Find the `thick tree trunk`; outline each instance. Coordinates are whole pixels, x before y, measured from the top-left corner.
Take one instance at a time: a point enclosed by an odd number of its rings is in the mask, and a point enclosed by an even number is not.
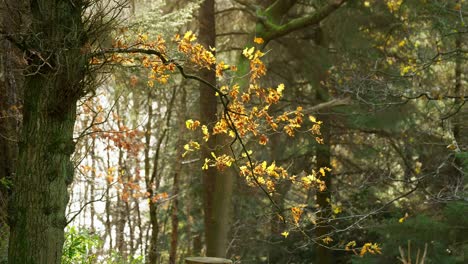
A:
[[[0,122],[0,242],[0,256],[4,256],[5,259],[0,258],[0,262],[5,261],[7,255],[9,234],[8,217],[8,202],[11,191],[10,185],[15,171],[15,166],[18,154],[18,142],[21,120],[20,115],[23,77],[19,69],[23,67],[21,61],[22,53],[14,44],[2,37],[0,40]],[[12,34],[20,32],[21,26],[16,23],[21,15],[20,10],[23,9],[24,4],[20,2],[12,0],[4,0],[4,5],[0,10],[2,11],[0,15],[2,32]],[[19,11],[13,14],[9,12],[6,6]]]
[[[10,212],[10,222],[9,263],[42,263],[46,264],[60,263],[64,238],[64,228],[66,224],[65,209],[68,199],[67,186],[72,182],[74,167],[69,158],[74,151],[73,130],[76,117],[76,102],[82,94],[82,83],[86,62],[81,50],[84,40],[84,31],[81,19],[82,10],[79,4],[69,1],[36,0],[30,2],[31,13],[30,36],[24,43],[25,54],[29,65],[25,72],[23,119],[23,125],[19,145],[18,160],[13,182]]]

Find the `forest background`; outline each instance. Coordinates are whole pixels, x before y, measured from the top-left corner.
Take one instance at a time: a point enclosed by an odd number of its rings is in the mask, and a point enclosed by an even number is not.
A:
[[[19,2],[6,0],[2,2],[0,114],[0,261],[12,263],[184,263],[185,257],[206,255],[228,258],[237,263],[411,263],[463,263],[468,250],[468,232],[466,184],[468,168],[467,51],[467,1],[404,0],[329,0],[123,1],[68,1],[62,6],[49,0]],[[69,15],[49,15],[54,9]]]

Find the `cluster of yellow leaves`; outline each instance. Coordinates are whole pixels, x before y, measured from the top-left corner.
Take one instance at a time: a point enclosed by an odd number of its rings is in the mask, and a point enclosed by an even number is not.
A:
[[[289,177],[287,172],[284,168],[280,166],[276,166],[275,162],[272,162],[269,166],[266,161],[256,164],[253,169],[250,167],[248,162],[244,165],[240,167],[240,175],[244,177],[247,183],[252,186],[259,184],[266,187],[267,190],[271,193],[275,191],[275,182],[281,179],[286,179]]]
[[[211,135],[225,134],[233,138],[240,137],[244,139],[254,139],[261,145],[267,145],[269,141],[269,134],[283,132],[292,137],[305,125],[304,116],[302,107],[286,111],[275,116],[268,111],[272,105],[279,103],[283,95],[285,88],[284,84],[280,84],[276,87],[263,88],[260,84],[259,79],[266,74],[266,69],[261,59],[265,54],[255,47],[250,47],[243,50],[243,54],[250,62],[250,82],[242,88],[237,84],[219,86],[217,95],[228,101],[228,108],[215,124],[211,127],[192,120],[185,121],[187,128],[194,131],[201,127],[204,141],[208,141]],[[323,168],[300,181],[296,181],[296,176],[288,174],[287,170],[273,162],[251,160],[251,153],[245,153],[241,156],[246,160],[244,164],[240,166],[240,174],[250,186],[260,186],[269,193],[274,193],[278,181],[288,180],[308,188],[315,187],[322,191],[326,189],[325,182],[319,177],[324,177],[329,168]],[[221,170],[231,166],[235,159],[225,154],[217,156],[213,152],[211,157],[206,157],[202,169],[207,169],[212,166]],[[182,37],[175,37],[179,43],[179,51],[184,52],[189,56],[193,56],[193,46],[198,44],[191,43],[196,39],[191,32]],[[303,130],[312,134],[318,143],[323,143],[319,127],[323,124],[313,116],[309,116],[308,123],[311,128]],[[231,67],[221,62],[216,65],[217,77],[221,76],[223,71]],[[205,58],[201,55],[196,57],[207,65],[211,63],[211,55]],[[253,40],[258,44],[263,43],[259,37]],[[293,221],[298,221],[297,212],[293,216]],[[196,150],[191,146],[187,151]]]
[[[361,250],[359,254],[360,256],[364,256],[366,253],[377,254],[382,254],[380,246],[376,243],[365,243]]]
[[[324,168],[320,168],[318,172],[314,170],[311,171],[313,172],[309,175],[305,176],[301,178],[301,182],[305,188],[317,187],[320,191],[324,191],[326,188],[325,181],[324,181],[319,178],[327,176],[326,175],[326,171],[330,172],[332,170],[331,169],[327,167],[322,167]]]
[[[348,251],[354,248],[355,246],[356,248],[357,243],[356,245],[356,241],[351,241],[347,243],[345,247],[345,250]]]
[[[200,125],[200,122],[196,120],[197,121],[195,121],[191,119],[188,120],[187,119],[185,123],[187,128],[193,131],[197,129]]]
[[[260,58],[264,56],[264,53],[254,47],[249,47],[251,48],[246,48],[243,50],[243,54],[250,62],[250,72],[251,76],[249,80],[254,81],[258,79],[266,74],[266,68],[264,64],[260,59]]]
[[[131,65],[135,65],[136,61],[141,62],[141,65],[151,70],[149,71],[147,84],[149,87],[153,87],[155,81],[161,84],[166,84],[168,81],[171,73],[175,72],[176,66],[174,63],[163,63],[161,59],[158,56],[148,55],[139,56],[132,54],[126,56],[117,54],[111,56],[113,57],[107,60],[115,63]],[[155,40],[150,40],[147,34],[140,33],[135,37],[126,30],[121,30],[120,34],[116,36],[113,42],[113,47],[117,49],[140,49],[157,51],[164,56],[167,52],[167,45],[165,40],[161,36],[157,36]]]
[[[326,237],[322,239],[322,241],[323,243],[328,245],[329,243],[333,242],[333,239],[331,237],[327,236]]]
[[[298,225],[299,223],[300,217],[302,216],[303,212],[304,211],[302,207],[295,206],[297,207],[292,207],[291,209],[291,213],[295,224]]]
[[[212,69],[212,66],[216,64],[216,59],[212,52],[208,50],[200,44],[193,42],[197,39],[192,31],[186,32],[182,38],[178,34],[174,37],[174,41],[178,43],[178,50],[187,56],[190,61],[195,64],[202,68]]]
[[[233,163],[235,160],[234,158],[228,155],[224,154],[217,156],[215,153],[211,152],[212,159],[209,158],[205,158],[204,164],[202,168],[203,170],[207,170],[210,167],[215,167],[219,170],[222,171],[228,167],[231,167]]]
[[[189,152],[193,152],[199,150],[200,148],[200,144],[198,142],[191,140],[186,144],[185,143],[184,148],[185,152],[182,155],[182,157],[185,157]]]
[[[398,11],[399,11],[400,8],[403,2],[403,0],[386,0],[386,3],[388,8],[390,12],[394,13]]]
[[[277,115],[272,115],[269,111],[271,106],[280,102],[285,88],[284,84],[280,84],[276,87],[261,87],[259,79],[266,74],[266,68],[262,60],[264,53],[257,47],[248,47],[241,53],[249,60],[250,72],[249,83],[241,87],[237,84],[224,85],[217,88],[219,98],[225,103],[225,110],[216,123],[211,126],[192,119],[186,120],[186,128],[192,131],[201,130],[204,141],[208,141],[212,135],[225,134],[233,138],[239,137],[245,140],[255,140],[261,145],[267,145],[269,141],[269,134],[283,132],[292,137],[303,128],[305,123],[311,127],[301,131],[311,133],[319,143],[324,143],[320,136],[320,127],[322,123],[311,116],[305,121],[302,107],[285,111]],[[182,65],[170,59],[164,39],[159,36],[153,41],[145,34],[139,34],[133,38],[123,33],[115,39],[114,48],[121,49],[134,49],[151,51],[143,55],[129,54],[114,58],[119,63],[140,63],[151,71],[148,76],[148,86],[153,87],[157,81],[162,84],[167,83],[171,73]],[[242,155],[246,165],[240,166],[240,173],[249,185],[260,186],[269,193],[274,193],[277,182],[281,180],[288,180],[308,188],[313,186],[322,191],[326,189],[325,182],[319,178],[324,176],[328,168],[323,168],[306,177],[301,181],[297,181],[294,175],[290,176],[286,169],[271,162],[252,160],[252,152],[247,152]],[[197,37],[190,31],[181,36],[177,35],[171,40],[177,45],[177,49],[190,64],[184,64],[184,67],[192,65],[201,69],[208,69],[216,72],[217,77],[221,78],[226,70],[236,71],[236,67],[228,65],[223,62],[217,62],[213,53],[215,48],[208,49],[196,42]],[[212,152],[210,157],[205,158],[202,169],[206,170],[211,167],[223,170],[231,166],[236,160],[232,156],[225,154],[218,155]],[[200,149],[200,144],[192,140],[185,145],[183,156]],[[296,206],[291,210],[293,222],[297,225],[303,211],[302,207]],[[253,42],[260,45],[264,42],[262,38],[255,38]],[[154,203],[162,197],[156,195],[150,198]],[[131,85],[136,85],[137,81],[136,77],[130,80]]]
[[[342,207],[338,204],[332,204],[332,212],[335,214],[339,214],[343,211]]]
[[[368,242],[369,243],[366,243],[362,246],[360,251],[359,254],[361,257],[368,253],[373,254],[382,254],[380,246],[376,243],[372,243]],[[356,241],[351,241],[346,244],[345,249],[347,251],[352,251],[356,254],[358,254],[355,248],[357,245]]]

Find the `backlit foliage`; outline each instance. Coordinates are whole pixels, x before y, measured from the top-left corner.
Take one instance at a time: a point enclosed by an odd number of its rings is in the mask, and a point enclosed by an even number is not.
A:
[[[266,55],[257,47],[246,47],[241,54],[248,60],[250,69],[247,83],[232,83],[230,75],[235,75],[237,67],[215,59],[212,47],[206,48],[196,42],[197,37],[190,31],[182,35],[175,35],[168,44],[160,35],[153,39],[143,32],[134,37],[124,29],[115,39],[113,49],[99,53],[98,55],[110,53],[111,57],[104,57],[107,62],[146,67],[149,71],[147,85],[150,90],[158,84],[165,84],[169,81],[171,74],[178,71],[186,78],[198,80],[210,86],[216,93],[223,107],[216,123],[212,127],[192,119],[187,120],[185,124],[188,130],[201,133],[203,141],[208,141],[215,135],[226,135],[232,138],[233,143],[237,141],[241,154],[236,156],[234,147],[231,154],[211,152],[211,157],[206,157],[201,169],[205,170],[212,166],[221,171],[236,163],[239,168],[239,174],[249,186],[259,187],[273,203],[271,196],[276,192],[276,187],[279,182],[288,181],[300,188],[307,190],[313,188],[320,193],[327,189],[324,179],[331,170],[327,167],[319,168],[318,171],[312,170],[309,175],[301,176],[290,174],[286,168],[277,165],[275,161],[256,160],[252,151],[247,149],[246,142],[256,142],[261,146],[266,146],[270,142],[269,137],[274,134],[283,133],[292,138],[298,133],[308,133],[318,144],[323,144],[320,130],[322,122],[311,115],[307,117],[301,106],[275,114],[271,113],[270,108],[279,102],[287,89],[284,84],[279,84],[275,87],[264,87],[260,79],[267,74],[267,69],[261,58]],[[291,207],[290,214],[277,213],[281,220],[291,226],[290,230],[299,229],[304,211],[305,205],[296,205]],[[218,84],[211,84],[186,72],[207,69],[217,72]],[[191,140],[184,146],[183,157],[200,149],[200,143]],[[361,252],[379,253],[378,245],[369,243],[364,245]],[[155,194],[151,197],[146,194],[151,203],[167,198],[167,194]],[[94,56],[91,61],[93,64],[102,63],[102,57]],[[330,244],[334,239],[328,236],[321,239],[324,244]],[[262,38],[255,38],[254,42],[258,44],[264,43]],[[334,213],[339,214],[343,208],[335,206]],[[289,236],[289,231],[285,231],[280,234],[285,238]],[[170,53],[170,47],[174,47],[178,51]],[[138,81],[132,78],[131,83]]]

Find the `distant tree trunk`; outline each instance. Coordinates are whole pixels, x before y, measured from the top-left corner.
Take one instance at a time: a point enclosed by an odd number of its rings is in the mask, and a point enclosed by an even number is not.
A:
[[[95,141],[96,141],[95,137],[92,138],[91,157],[91,176],[90,185],[91,183],[90,190],[90,196],[89,200],[90,200],[94,199],[95,195],[95,180],[97,176],[96,171],[97,170],[96,165],[96,148]],[[95,207],[94,203],[90,203],[90,224],[91,232],[95,232],[95,224],[94,220],[95,216]]]
[[[456,35],[455,46],[457,52],[455,60],[455,84],[454,95],[458,97],[455,100],[455,105],[460,107],[463,102],[462,99],[464,95],[463,82],[462,75],[465,71],[464,72],[464,68],[462,50],[462,42],[463,34],[459,33]],[[463,148],[468,138],[466,134],[466,119],[464,122],[462,117],[466,114],[465,109],[461,108],[459,113],[456,114],[453,119],[453,135],[456,142],[461,151],[468,151]],[[454,176],[455,181],[453,184],[462,188],[463,188],[464,184],[464,180],[466,172],[463,164],[466,157],[459,156],[455,158],[454,164],[456,168],[455,177]]]
[[[231,201],[233,181],[233,176],[228,170],[221,172],[215,168],[211,167],[203,172],[204,202],[205,240],[207,249],[206,254],[212,257],[224,257],[226,254],[227,243],[229,228],[229,214],[231,205]],[[214,0],[205,0],[201,6],[199,12],[199,37],[200,43],[207,47],[215,47],[215,9]],[[210,131],[217,119],[217,97],[212,89],[204,84],[200,84],[200,121],[208,126]],[[217,147],[222,146],[225,139],[219,136],[213,136],[206,144],[202,144],[201,153],[201,161],[211,157],[211,152],[215,152]],[[200,76],[210,83],[216,85],[216,78],[214,70],[201,70]],[[221,152],[227,152],[224,148]]]
[[[111,182],[112,177],[108,177],[112,175],[107,175],[109,176],[106,178],[106,182],[105,203],[105,213],[106,217],[105,226],[105,233],[109,238],[109,248],[112,249],[113,247],[112,224],[111,221],[111,214],[112,216],[111,207],[111,198],[110,193],[112,181]],[[107,173],[109,174],[110,168],[110,150],[111,149],[107,148],[107,167],[108,171]],[[107,142],[107,143],[109,147],[110,142],[109,138]]]
[[[150,201],[152,199],[158,190],[160,185],[162,171],[160,171],[159,166],[160,157],[163,146],[167,144],[167,137],[170,125],[172,111],[176,95],[176,88],[172,92],[171,98],[166,110],[165,117],[164,115],[165,122],[162,130],[158,137],[157,142],[155,153],[153,159],[153,166],[151,175],[145,179],[148,192],[150,196]],[[158,205],[157,201],[152,201],[149,203],[150,211],[150,222],[152,226],[150,243],[149,262],[150,264],[158,263],[159,256],[158,249],[158,237],[160,230],[159,222],[157,217],[157,213]],[[152,127],[149,120],[146,127]],[[151,104],[151,100],[147,103]],[[152,114],[152,107],[150,112]]]
[[[84,26],[81,19],[83,11],[81,2],[41,0],[30,1],[31,23],[29,27],[30,33],[24,43],[24,53],[29,65],[25,72],[23,118],[23,124],[20,138],[18,160],[13,181],[10,216],[10,224],[9,263],[60,263],[64,238],[64,228],[66,224],[65,210],[68,199],[67,187],[73,180],[74,167],[70,160],[70,156],[74,151],[73,130],[76,117],[76,102],[83,93],[82,84],[85,72],[86,58],[82,53],[85,40]]]
[[[125,208],[126,202],[123,198],[124,192],[126,192],[125,185],[127,182],[127,177],[124,164],[124,152],[121,146],[118,147],[119,152],[118,157],[117,176],[117,180],[120,185],[120,190],[117,191],[116,222],[116,247],[122,258],[126,260],[126,248],[125,237],[126,215],[126,210]],[[120,131],[123,125],[120,119],[118,117],[117,127],[118,131]],[[118,116],[120,116],[120,104],[116,103],[116,112]]]
[[[178,234],[178,230],[179,220],[178,216],[179,210],[179,200],[180,180],[182,169],[182,159],[184,140],[184,134],[183,130],[185,122],[186,108],[186,93],[185,89],[181,86],[181,98],[180,102],[181,108],[179,112],[180,116],[178,117],[179,121],[179,130],[178,137],[176,145],[177,150],[175,166],[173,182],[173,191],[172,195],[176,198],[173,199],[171,211],[171,224],[172,226],[171,237],[169,264],[175,264],[177,260]]]
[[[148,103],[148,120],[146,125],[145,138],[145,179],[147,191],[150,199],[154,195],[153,186],[152,176],[150,175],[151,169],[151,164],[150,151],[151,145],[152,123],[152,117],[153,113],[151,92],[149,91],[147,105]],[[148,263],[153,264],[157,263],[157,246],[159,231],[159,225],[157,215],[157,204],[151,201],[149,203],[150,229],[151,231],[148,256]],[[155,173],[155,168],[153,168],[153,173]],[[156,163],[153,164],[156,165]]]

